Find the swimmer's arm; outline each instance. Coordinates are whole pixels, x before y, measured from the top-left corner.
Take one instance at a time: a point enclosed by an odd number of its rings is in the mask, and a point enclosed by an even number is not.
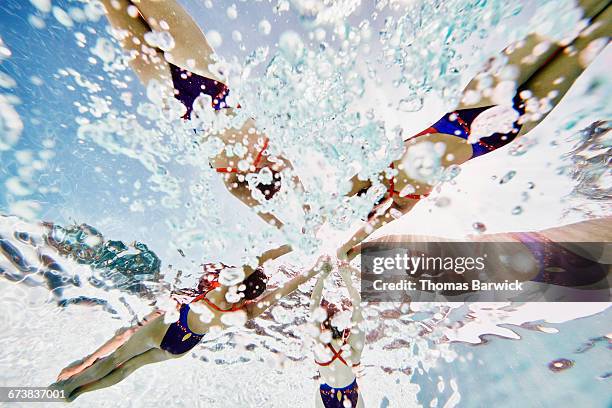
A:
[[[362,227],[338,250],[337,255],[339,259],[352,261],[360,252],[361,248],[361,243],[375,231],[393,220],[390,214],[390,210],[393,209],[397,210],[404,214],[408,213],[419,200],[410,200],[407,204],[401,206],[394,201],[388,209],[381,215],[375,215],[367,221],[366,225]]]
[[[365,344],[365,331],[362,327],[363,319],[361,308],[361,297],[359,291],[354,286],[351,278],[352,268],[348,265],[340,267],[339,271],[348,291],[353,306],[353,310],[351,318],[351,335],[349,339],[350,344],[356,354],[352,357],[352,361],[357,364],[361,358],[361,353]]]
[[[169,67],[162,53],[154,48],[149,46],[144,39],[145,34],[151,30],[149,26],[140,12],[136,17],[131,17],[128,13],[128,6],[136,7],[128,0],[100,0],[104,6],[108,20],[120,39],[121,46],[126,52],[132,56],[129,63],[145,87],[152,80],[156,80],[168,87],[168,95],[172,97],[172,81]]]
[[[352,320],[353,326],[359,325],[363,320],[363,316],[361,310],[361,297],[359,292],[354,286],[351,277],[352,268],[349,266],[344,266],[339,269],[341,276],[344,281],[352,303],[353,307]]]
[[[323,288],[325,280],[329,274],[330,270],[324,270],[318,279],[313,290],[311,295],[310,308],[310,314],[312,315],[319,306],[321,302]]]
[[[270,260],[274,260],[292,251],[292,249],[289,245],[285,244],[277,248],[272,249],[265,252],[261,254],[258,258],[258,266],[263,266],[266,262]],[[249,274],[254,272],[253,268],[245,264],[243,267],[245,271]]]
[[[319,261],[316,266],[303,275],[298,275],[278,288],[265,295],[262,299],[255,303],[250,304],[245,307],[247,314],[247,318],[250,319],[257,317],[270,307],[278,302],[279,300],[295,291],[299,286],[309,280],[324,269],[327,268],[331,268],[328,262],[322,265]]]
[[[292,249],[289,245],[285,244],[277,248],[272,249],[265,252],[258,257],[259,266],[263,266],[264,263],[269,260],[274,260],[292,251]]]

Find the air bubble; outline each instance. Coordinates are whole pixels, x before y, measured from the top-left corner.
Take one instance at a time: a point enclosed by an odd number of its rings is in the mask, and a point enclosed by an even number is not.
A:
[[[115,56],[115,49],[112,43],[108,39],[104,38],[98,38],[95,46],[90,51],[104,62],[108,63],[114,60]]]
[[[59,23],[68,28],[70,28],[74,26],[73,20],[71,18],[62,8],[55,6],[52,9],[52,13],[53,15]]]
[[[238,12],[235,4],[234,4],[227,8],[226,13],[228,18],[232,20],[236,19],[238,16]]]
[[[0,151],[5,151],[11,149],[11,147],[17,143],[23,130],[23,122],[13,106],[5,96],[0,95]]]
[[[264,19],[259,22],[258,29],[260,33],[265,35],[269,35],[271,31],[271,25],[269,21]]]
[[[144,34],[145,41],[152,47],[156,47],[164,51],[171,51],[175,46],[175,41],[172,35],[167,31],[150,31]]]
[[[418,111],[422,109],[424,102],[422,97],[414,97],[401,99],[398,105],[398,110],[405,112],[414,112]]]
[[[509,182],[509,181],[513,179],[517,172],[513,170],[512,170],[508,172],[500,179],[499,184],[505,184]]]
[[[302,56],[304,52],[304,45],[301,39],[300,35],[293,31],[284,31],[279,40],[279,48],[286,58],[292,63],[296,63]]]
[[[216,48],[220,47],[223,41],[221,34],[217,31],[215,30],[211,30],[207,32],[206,37],[211,47]]]
[[[30,0],[30,1],[37,9],[43,13],[48,13],[51,11],[52,7],[51,0]]]
[[[472,228],[479,233],[484,233],[486,230],[487,229],[485,224],[481,222],[475,222],[472,224]]]

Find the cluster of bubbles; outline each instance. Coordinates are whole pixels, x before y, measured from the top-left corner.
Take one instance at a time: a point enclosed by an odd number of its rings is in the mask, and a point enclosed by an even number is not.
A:
[[[564,157],[568,164],[558,170],[564,173],[574,181],[574,187],[566,199],[577,203],[570,208],[579,209],[587,215],[592,215],[600,204],[604,204],[612,199],[612,171],[610,166],[612,158],[612,140],[610,134],[610,121],[597,121],[586,128],[574,133],[570,138],[574,145],[571,151],[565,154]],[[584,202],[587,197],[590,204],[585,207]],[[583,201],[582,205],[578,205],[577,201]],[[596,204],[595,209],[592,204]]]
[[[510,40],[521,38],[537,27],[540,34],[562,41],[580,21],[571,1],[540,0],[538,11],[529,24],[507,27],[502,21],[520,12],[520,7],[508,1],[457,0],[416,2],[377,0],[372,22],[388,8],[390,12],[378,37],[372,37],[371,22],[367,19],[354,26],[347,22],[362,2],[354,0],[328,1],[279,0],[276,8],[280,11],[294,7],[317,44],[307,43],[295,30],[282,33],[275,51],[263,46],[252,51],[244,62],[227,61],[217,56],[210,70],[224,75],[232,91],[227,104],[241,109],[214,111],[207,96],[197,98],[190,121],[181,119],[186,110],[180,102],[164,94],[164,87],[152,80],[146,89],[146,99],[138,101],[129,91],[122,91],[120,100],[113,100],[95,78],[89,78],[72,68],[61,69],[57,76],[82,92],[84,99],[77,101],[78,140],[92,143],[114,155],[122,155],[140,163],[150,174],[144,185],[159,195],[159,205],[172,209],[182,208],[181,217],[168,218],[171,235],[168,240],[180,248],[197,246],[205,259],[228,249],[229,238],[238,236],[250,245],[243,263],[254,264],[258,250],[273,241],[270,230],[244,232],[244,225],[223,226],[222,206],[212,187],[212,179],[218,176],[208,163],[227,148],[220,135],[229,130],[239,130],[253,117],[257,130],[270,139],[267,155],[286,158],[293,166],[282,171],[283,190],[271,200],[260,199],[253,211],[280,213],[292,198],[309,209],[299,218],[284,220],[283,240],[305,253],[316,253],[323,244],[314,234],[327,222],[337,229],[347,229],[366,216],[386,190],[379,174],[389,178],[397,174],[387,166],[404,153],[402,128],[390,126],[370,111],[364,113],[353,106],[363,100],[367,81],[381,82],[380,74],[373,67],[365,76],[357,68],[365,46],[375,41],[380,52],[374,56],[384,70],[397,69],[399,76],[389,79],[402,98],[395,109],[403,113],[421,110],[426,95],[437,94],[449,105],[457,105],[461,75],[467,68],[484,63],[490,56],[477,48],[470,49],[471,61],[465,61],[456,49],[474,34],[481,39],[500,31]],[[412,305],[408,301],[396,304],[370,304],[364,311],[368,347],[385,353],[384,372],[409,374],[429,369],[440,359],[450,361],[455,358],[442,329],[450,308],[439,304]],[[140,241],[131,248],[119,241],[106,241],[94,227],[79,225],[64,227],[52,226],[45,244],[56,251],[55,264],[64,264],[67,259],[93,268],[87,280],[94,290],[118,289],[143,295],[143,282],[160,280],[161,260]],[[600,123],[576,135],[576,145],[569,157],[573,162],[566,172],[577,182],[576,193],[599,200],[610,199],[608,123]],[[246,324],[263,338],[254,340],[257,346],[275,352],[281,350],[286,359],[305,360],[305,346],[296,346],[293,337],[302,332],[309,300],[307,292],[299,291],[272,309],[267,317]],[[17,198],[8,211],[33,219],[39,208],[37,202],[24,199],[36,189],[35,171],[43,171],[45,161],[53,158],[53,140],[46,140],[42,152],[15,151],[19,176],[6,181],[8,193]],[[122,51],[115,37],[99,38],[89,44],[87,34],[75,32],[76,45],[90,48],[92,60],[101,63],[110,83],[117,89],[129,89],[129,56]],[[47,0],[31,0],[40,13],[29,17],[33,26],[42,29],[50,17],[69,29],[98,21],[105,14],[97,1],[64,10]],[[0,94],[0,155],[12,149],[18,142],[24,126],[14,107],[20,102],[10,92]],[[238,363],[245,358],[234,350],[247,350],[251,343],[231,330],[194,355],[199,358],[211,358],[223,364]],[[50,269],[26,266],[16,246],[3,239],[3,254],[13,268],[26,274],[11,278],[8,267],[0,270],[4,276],[27,283],[32,272]],[[427,172],[441,182],[452,180],[460,171],[456,166],[441,172],[439,152],[431,145],[422,155],[437,164]],[[176,42],[167,31],[148,33],[145,39],[150,46],[172,51]],[[367,194],[347,198],[354,176],[373,183]],[[239,170],[249,170],[245,143],[233,144],[231,153],[247,162]],[[268,184],[272,176],[268,169],[245,177],[249,181]],[[500,59],[494,67],[513,86],[514,73]],[[493,90],[493,99],[506,100],[509,84],[502,81]],[[313,165],[324,170],[311,175],[303,189],[295,183],[296,176],[304,176]],[[0,87],[8,90],[18,85],[10,76],[0,73]],[[223,40],[218,32],[207,33],[212,46],[220,46]],[[296,271],[286,267],[276,273],[279,280],[294,276]],[[271,34],[271,22],[262,19],[258,28],[263,35]],[[21,246],[33,244],[27,234],[12,236]],[[511,155],[523,155],[531,145],[524,144],[509,150]],[[0,40],[0,64],[12,54]],[[64,279],[57,268],[47,285],[54,291],[55,279]],[[379,364],[374,353],[364,355],[364,364]],[[233,5],[225,11],[229,19],[239,18]],[[325,41],[327,25],[333,27],[334,40]],[[509,171],[499,182],[508,183],[517,172]],[[144,204],[134,199],[129,209],[139,211]],[[486,225],[474,222],[475,231],[486,232]],[[481,77],[483,92],[491,84]],[[484,96],[478,93],[470,95],[473,102]],[[518,215],[523,209],[518,205],[512,212]],[[114,298],[113,310],[122,305]],[[231,35],[239,42],[241,33]],[[263,65],[263,74],[254,74]]]
[[[362,180],[371,180],[375,186],[382,186],[378,174],[392,161],[400,156],[402,148],[399,132],[385,129],[384,124],[350,109],[350,104],[363,96],[365,79],[356,72],[356,49],[349,45],[338,51],[323,43],[316,49],[309,49],[295,32],[286,32],[281,36],[278,53],[274,55],[267,67],[263,78],[246,82],[241,90],[245,100],[244,109],[256,115],[258,125],[265,129],[271,140],[271,154],[279,153],[290,160],[297,169],[308,168],[314,158],[318,158],[329,172],[314,176],[320,189],[305,191],[301,201],[313,209],[306,220],[306,231],[315,231],[323,222],[330,221],[335,227],[346,228],[359,218],[367,214],[378,197],[374,195],[347,200],[343,198],[352,188],[350,179],[355,173]],[[347,35],[359,39],[359,30],[355,30]]]
[[[456,49],[473,35],[483,38],[501,31],[509,40],[521,38],[535,28],[560,40],[571,35],[580,18],[571,1],[555,2],[555,7],[568,11],[561,20],[545,18],[553,2],[543,0],[529,24],[509,27],[503,24],[504,20],[520,12],[519,6],[502,1],[482,2],[478,1],[414,2],[378,1],[370,18],[354,26],[347,22],[360,5],[360,1],[326,2],[279,2],[276,8],[281,11],[294,7],[315,39],[316,46],[305,44],[299,34],[290,30],[282,34],[276,51],[271,56],[268,47],[259,47],[242,63],[226,61],[219,57],[211,70],[224,74],[232,91],[229,106],[241,105],[232,115],[213,111],[205,98],[196,105],[192,121],[181,121],[184,107],[172,98],[164,98],[161,85],[152,82],[146,90],[147,100],[132,107],[133,94],[122,92],[121,103],[105,95],[97,80],[86,78],[73,68],[58,72],[84,91],[85,99],[77,102],[81,116],[77,118],[79,139],[95,143],[112,154],[119,154],[139,161],[150,174],[146,184],[153,191],[160,194],[160,205],[170,208],[186,207],[186,218],[169,220],[173,243],[182,248],[204,240],[204,257],[227,247],[229,231],[219,228],[221,217],[209,181],[216,176],[206,163],[225,148],[218,135],[230,128],[240,129],[248,117],[256,118],[255,126],[270,138],[269,155],[286,157],[294,167],[283,172],[284,183],[302,205],[313,209],[302,219],[285,220],[284,239],[297,249],[313,254],[320,245],[314,234],[326,221],[336,228],[347,229],[366,216],[385,190],[380,177],[393,177],[396,171],[388,168],[388,164],[403,154],[402,129],[389,125],[369,112],[364,113],[352,107],[363,100],[366,81],[381,82],[378,72],[371,68],[366,78],[360,74],[357,65],[372,40],[371,22],[389,11],[378,37],[380,49],[376,59],[384,69],[399,68],[399,77],[390,79],[402,98],[396,108],[400,111],[420,111],[425,96],[434,92],[450,105],[456,104],[459,93],[460,74],[470,67],[482,65],[490,56],[475,46],[470,51],[470,61],[464,61]],[[91,49],[92,57],[100,61],[115,88],[127,88],[128,56],[119,47],[115,39],[97,38]],[[96,1],[64,11],[46,1],[35,1],[35,5],[43,16],[52,15],[65,25],[99,21],[103,12]],[[4,96],[7,109],[3,109],[3,146],[12,146],[24,126]],[[313,157],[324,163],[325,173],[312,177],[318,188],[297,189],[292,183],[296,175],[307,173]],[[145,39],[150,46],[171,52],[176,43],[168,31],[149,32]],[[344,196],[352,187],[351,177],[355,175],[362,180],[369,180],[373,186],[366,194],[349,198]],[[32,191],[27,175],[9,181],[11,195],[22,196]],[[271,200],[261,200],[257,211],[273,213],[285,206],[285,194]],[[426,171],[436,180],[443,178],[436,148],[422,153],[437,167]],[[514,84],[509,71],[493,91],[501,99]],[[27,207],[18,214],[33,216],[37,210],[35,201],[20,200],[14,207]],[[188,183],[178,170],[180,166],[195,167],[196,180]],[[324,42],[326,26],[332,26],[335,41]],[[256,76],[251,72],[268,60],[263,76]],[[78,31],[76,38],[81,47],[86,44],[86,35]],[[134,200],[130,207],[134,211],[143,210],[142,201]],[[228,19],[237,18],[236,7],[227,8]],[[493,68],[504,70],[504,62],[501,58]],[[257,181],[263,182],[269,172],[262,171]],[[247,148],[239,143],[233,148],[237,153]],[[485,92],[488,81],[480,78]],[[205,239],[200,231],[204,228],[208,233]],[[546,25],[540,24],[543,20],[555,22]]]
[[[382,62],[388,67],[398,67],[399,75],[391,80],[394,86],[403,96],[397,108],[401,111],[419,111],[423,106],[424,98],[431,93],[441,96],[449,106],[456,106],[461,91],[460,74],[471,64],[482,65],[489,56],[475,46],[469,51],[470,61],[464,61],[456,48],[474,35],[483,39],[493,34],[496,29],[512,32],[512,37],[521,35],[515,27],[510,28],[499,23],[520,12],[520,6],[513,3],[498,1],[489,2],[467,1],[433,1],[431,2],[409,2],[406,6],[406,13],[396,18],[391,16],[386,19],[384,28],[380,31],[380,38],[383,48]]]
[[[108,240],[95,228],[85,224],[63,227],[58,225],[27,223],[15,217],[1,216],[0,221],[0,275],[4,278],[24,286],[46,287],[59,306],[77,305],[102,308],[125,321],[136,321],[151,310],[148,304],[154,300],[158,309],[165,312],[168,319],[177,319],[174,301],[169,300],[170,290],[174,299],[193,298],[193,291],[176,289],[175,285],[160,285],[160,261],[143,243],[134,243],[131,249],[121,242]],[[408,375],[431,368],[439,357],[450,362],[456,357],[449,344],[445,343],[442,324],[450,310],[446,305],[421,303],[413,306],[408,300],[393,305],[373,304],[363,309],[365,321],[360,329],[365,331],[368,346],[374,350],[384,350],[385,355],[394,357],[385,359],[382,369],[389,374]],[[262,318],[247,322],[246,327],[260,336],[247,336],[243,329],[245,321],[238,316],[226,322],[231,328],[225,331],[212,329],[204,346],[193,351],[194,358],[226,365],[244,363],[262,356],[250,354],[254,349],[266,350],[272,355],[282,354],[277,368],[281,368],[285,361],[301,362],[311,358],[312,337],[316,336],[307,322],[313,319],[308,312],[309,290],[300,290],[274,307]],[[298,272],[290,267],[280,268],[272,279],[272,285],[294,276]],[[332,277],[327,283],[327,290],[337,295],[332,301],[338,300],[343,286],[340,279]],[[235,284],[242,274],[235,275],[234,268],[227,268],[228,273],[218,277],[225,284]],[[377,352],[364,354],[363,367],[378,366]]]
[[[0,71],[0,155],[13,177],[7,178],[4,183],[6,190],[4,197],[6,201],[8,213],[15,214],[32,221],[38,217],[42,207],[35,195],[56,194],[60,192],[57,186],[38,185],[41,174],[48,170],[48,164],[55,156],[56,141],[51,137],[43,138],[40,142],[42,149],[35,151],[26,148],[16,149],[19,144],[24,128],[24,121],[14,108],[23,102],[10,91],[18,86],[17,81],[6,73]],[[100,20],[105,14],[102,4],[98,2],[88,2],[82,5],[77,4],[65,10],[61,7],[53,4],[50,0],[31,0],[31,4],[35,7],[36,11],[28,16],[28,21],[32,27],[41,30],[46,29],[48,24],[58,23],[67,29],[71,29],[80,24],[94,23]],[[6,59],[12,58],[12,51],[0,36],[0,68]],[[82,77],[78,72],[73,71],[75,80],[80,87],[93,84]],[[29,78],[29,82],[35,86],[43,86],[44,80],[35,75]],[[38,118],[30,118],[31,125],[38,126],[43,124]],[[77,40],[81,37],[83,33],[77,33]]]

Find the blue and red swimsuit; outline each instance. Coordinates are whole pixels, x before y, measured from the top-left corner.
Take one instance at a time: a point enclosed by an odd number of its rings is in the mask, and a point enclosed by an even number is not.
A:
[[[336,388],[324,383],[320,385],[320,394],[325,408],[345,408],[346,406],[357,407],[357,405],[359,394],[359,388],[355,377],[352,383],[344,387]],[[332,358],[326,362],[321,362],[315,361],[315,363],[321,366],[328,366],[334,362],[337,359],[347,366],[350,364],[342,357],[342,348],[336,350],[330,343],[326,344],[332,353]],[[342,337],[344,337],[343,345],[347,343],[348,335]],[[356,367],[360,363],[356,363],[351,366]],[[346,401],[350,401],[350,405],[346,404]]]
[[[173,64],[169,64],[175,93],[175,98],[184,104],[187,110],[182,119],[190,119],[194,102],[199,95],[204,94],[211,96],[212,100],[211,102],[212,106],[215,110],[220,110],[228,107],[226,99],[229,94],[229,88],[224,84],[220,82],[191,72],[183,69]],[[280,190],[280,173],[271,168],[272,180],[269,184],[257,183],[256,188],[261,191],[267,201],[270,199]],[[268,146],[269,141],[266,137],[253,162],[256,172],[262,169],[261,163],[264,158],[264,154]],[[247,174],[251,171],[242,172],[238,169],[234,167],[220,167],[215,169],[218,173],[233,174]]]

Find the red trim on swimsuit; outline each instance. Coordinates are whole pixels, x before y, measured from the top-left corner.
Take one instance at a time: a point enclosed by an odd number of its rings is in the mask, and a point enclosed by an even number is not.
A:
[[[243,308],[243,305],[235,305],[228,309],[222,309],[215,304],[210,301],[206,296],[211,291],[222,286],[216,279],[210,283],[210,288],[203,293],[195,297],[190,303],[193,303],[197,301],[201,301],[201,300],[205,301],[207,305],[217,311],[222,312],[232,312],[240,310]]]
[[[416,137],[420,136],[434,133],[438,133],[437,129],[434,128],[434,127],[430,127],[411,137],[409,140]]]
[[[340,349],[336,351],[333,346],[329,342],[327,345],[330,350],[331,350],[333,354],[331,359],[327,362],[319,362],[315,360],[315,363],[320,366],[328,366],[333,363],[336,359],[340,360],[344,365],[349,366],[345,359],[341,356],[343,350],[341,347]],[[352,364],[352,367],[355,367],[361,364],[359,362],[357,363]],[[346,339],[343,341],[343,345],[347,344],[346,343]]]
[[[243,309],[242,305],[235,305],[233,306],[229,309],[222,309],[215,304],[211,302],[208,298],[204,297],[200,300],[204,300],[207,304],[209,306],[215,310],[223,313],[228,312],[233,312]]]
[[[332,352],[332,359],[327,362],[319,362],[315,360],[315,363],[321,366],[329,366],[334,360],[338,359],[344,364],[348,367],[348,364],[344,358],[341,355],[343,351],[342,347],[347,344],[347,341],[350,335],[350,330],[346,328],[343,332],[343,343],[340,349],[336,351],[331,343],[328,343],[327,346]],[[353,363],[352,367],[357,367],[360,363]]]
[[[253,163],[254,167],[258,170],[260,170],[261,169],[257,167],[261,161],[262,160],[264,151],[266,150],[269,144],[269,139],[267,138],[266,137],[262,148],[258,153]],[[237,168],[231,167],[219,167],[221,168],[216,168],[217,173],[234,173],[236,174],[241,173]]]
[[[467,135],[471,135],[471,130],[468,124],[462,119],[458,113],[458,112],[454,111],[452,114],[456,115],[456,120],[462,128],[463,128]],[[495,150],[495,147],[490,145],[483,141],[479,139],[477,142],[479,145],[491,151]]]

